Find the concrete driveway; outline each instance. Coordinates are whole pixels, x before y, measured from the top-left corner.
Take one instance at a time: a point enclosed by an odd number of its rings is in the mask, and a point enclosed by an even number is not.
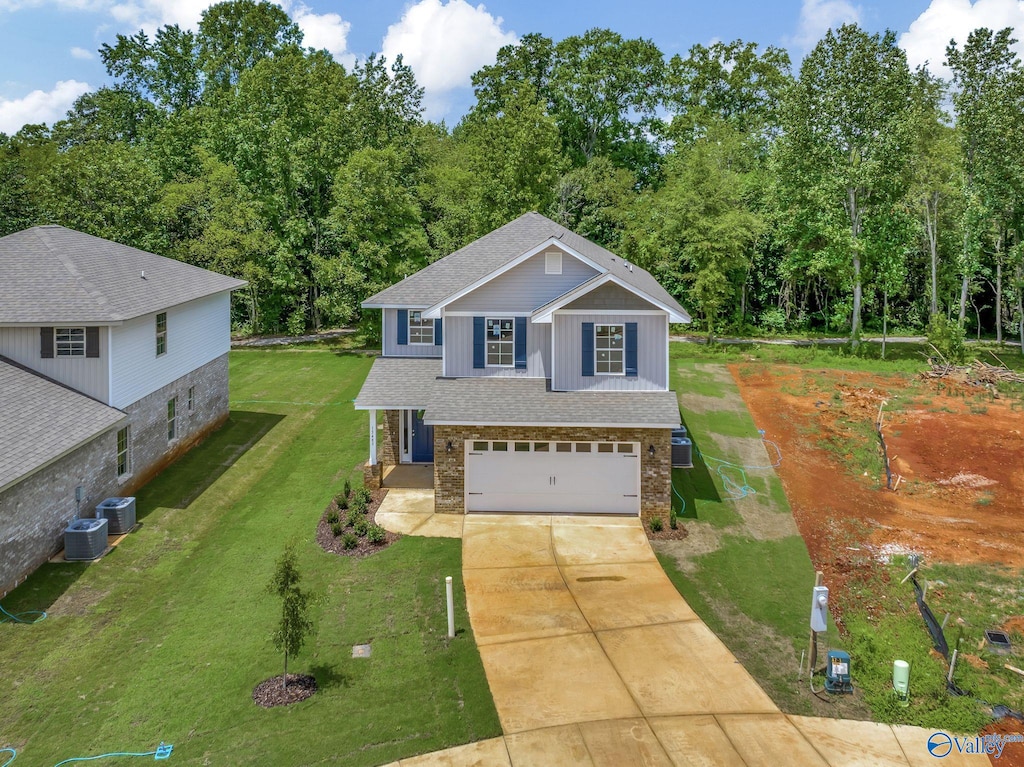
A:
[[[929,731],[864,722],[821,719],[783,715],[749,674],[681,598],[658,564],[638,519],[517,515],[468,515],[463,524],[463,571],[469,615],[505,737],[400,761],[400,767],[448,766],[513,767],[707,765],[765,767],[785,765],[926,767],[937,762],[927,751]],[[944,765],[989,765],[987,757],[965,758],[954,752],[940,762]]]

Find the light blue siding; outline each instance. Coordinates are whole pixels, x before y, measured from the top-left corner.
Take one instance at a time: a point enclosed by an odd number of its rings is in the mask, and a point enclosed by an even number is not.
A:
[[[444,374],[451,377],[489,376],[530,377],[548,377],[550,368],[551,340],[551,325],[527,323],[527,366],[525,370],[508,367],[473,369],[473,316],[445,316],[445,339],[444,349],[445,355]],[[481,316],[495,316],[496,312],[482,312]]]
[[[552,389],[558,391],[587,390],[667,390],[667,363],[668,325],[665,314],[567,314],[557,312],[553,315],[554,353],[552,372]],[[582,325],[586,322],[600,324],[614,324],[637,323],[637,345],[638,369],[636,378],[619,375],[582,376]]]
[[[383,343],[383,356],[413,357],[427,357],[440,358],[442,354],[442,347],[438,345],[430,345],[412,344],[398,345],[398,309],[383,309],[384,319],[383,332],[384,336]],[[443,336],[447,334],[446,326],[443,330]]]
[[[567,253],[562,254],[561,263],[562,273],[558,275],[545,274],[545,253],[541,252],[447,306],[448,311],[478,311],[490,313],[504,311],[531,311],[547,303],[596,275],[597,271]]]

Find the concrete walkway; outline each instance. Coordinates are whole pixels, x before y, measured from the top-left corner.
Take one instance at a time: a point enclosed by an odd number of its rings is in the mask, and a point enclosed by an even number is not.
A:
[[[783,715],[749,674],[681,598],[657,562],[638,519],[512,515],[468,515],[463,526],[463,569],[469,615],[505,736],[397,762],[400,767],[528,767],[658,765],[720,765],[724,767],[798,765],[923,767],[937,763],[926,748],[930,730],[868,723]],[[968,759],[954,752],[941,761],[945,765],[988,765],[987,757]]]

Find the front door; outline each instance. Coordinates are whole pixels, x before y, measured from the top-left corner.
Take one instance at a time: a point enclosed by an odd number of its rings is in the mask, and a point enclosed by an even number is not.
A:
[[[422,419],[423,411],[411,411],[412,426],[411,445],[411,458],[413,462],[429,463],[434,461],[434,439],[433,435],[434,429],[432,425],[425,425]]]

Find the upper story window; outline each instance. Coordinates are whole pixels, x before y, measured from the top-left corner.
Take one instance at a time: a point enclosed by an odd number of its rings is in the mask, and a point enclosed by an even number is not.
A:
[[[86,333],[85,328],[54,328],[55,348],[55,353],[57,357],[84,357],[86,354]]]
[[[599,375],[624,375],[625,371],[624,356],[624,325],[595,325],[595,372]]]
[[[410,310],[408,314],[408,338],[409,344],[434,345],[434,321],[431,319],[423,319],[422,312]]]
[[[156,356],[160,356],[167,352],[167,315],[165,311],[156,315]]]
[[[514,320],[510,318],[486,318],[486,366],[510,367],[514,366]]]

